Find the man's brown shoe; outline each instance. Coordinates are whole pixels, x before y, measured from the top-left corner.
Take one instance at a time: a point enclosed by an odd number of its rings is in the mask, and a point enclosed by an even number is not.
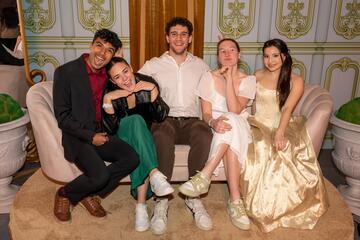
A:
[[[80,205],[86,209],[87,209],[90,214],[95,217],[101,218],[106,216],[107,214],[105,210],[101,205],[101,201],[99,198],[92,196],[88,196],[79,202]]]
[[[59,193],[59,189],[56,193],[55,197],[54,208],[54,214],[59,221],[64,222],[70,221],[71,217],[70,208],[71,205],[69,199],[65,197],[60,196]]]

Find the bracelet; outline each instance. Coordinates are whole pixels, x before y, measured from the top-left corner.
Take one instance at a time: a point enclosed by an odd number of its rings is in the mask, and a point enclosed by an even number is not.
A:
[[[208,122],[208,126],[212,128],[211,123],[214,119],[212,117]]]
[[[102,104],[103,109],[109,109],[113,108],[113,105],[110,103],[103,103],[103,106]]]

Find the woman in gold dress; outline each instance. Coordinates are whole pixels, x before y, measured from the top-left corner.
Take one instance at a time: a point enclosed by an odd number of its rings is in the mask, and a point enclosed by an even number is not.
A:
[[[307,229],[313,229],[320,216],[328,209],[328,201],[324,181],[311,140],[305,127],[305,117],[291,115],[303,93],[304,87],[304,82],[302,78],[292,72],[292,60],[285,42],[279,39],[273,39],[266,42],[263,47],[263,59],[265,68],[258,70],[255,74],[257,82],[256,91],[256,99],[254,105],[254,115],[248,118],[251,128],[253,142],[249,145],[248,158],[246,164],[246,169],[241,182],[245,205],[248,215],[257,226],[264,232],[269,232],[279,227]]]

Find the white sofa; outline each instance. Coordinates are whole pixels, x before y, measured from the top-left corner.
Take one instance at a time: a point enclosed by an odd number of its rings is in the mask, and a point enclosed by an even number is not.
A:
[[[49,178],[58,182],[69,182],[82,172],[73,164],[64,159],[63,150],[61,143],[61,132],[57,125],[57,122],[54,116],[52,98],[52,91],[53,81],[44,82],[38,83],[31,87],[27,95],[27,105],[29,112],[40,159],[42,171]],[[315,151],[318,155],[327,128],[330,115],[332,112],[332,100],[329,93],[321,87],[313,85],[307,85],[303,96],[295,110],[295,114],[300,114],[308,117],[307,126],[308,130],[313,142]],[[177,145],[175,151],[175,164],[171,181],[184,181],[188,179],[187,158],[189,147],[185,145]],[[221,171],[218,177],[213,176],[213,180],[218,181],[226,180],[224,171]],[[129,181],[129,176],[121,181]]]

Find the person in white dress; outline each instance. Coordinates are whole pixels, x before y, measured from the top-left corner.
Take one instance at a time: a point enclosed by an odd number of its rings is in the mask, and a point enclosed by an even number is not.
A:
[[[246,214],[241,197],[239,186],[240,177],[244,170],[244,165],[247,155],[248,144],[251,142],[250,127],[247,121],[248,114],[247,109],[250,102],[254,99],[256,90],[256,80],[255,76],[249,76],[241,72],[238,67],[240,59],[240,48],[238,44],[235,40],[228,38],[221,39],[217,46],[217,52],[219,68],[210,72],[206,72],[202,77],[197,89],[197,95],[201,98],[202,114],[203,119],[212,129],[214,133],[208,160],[204,168],[188,181],[183,184],[179,187],[179,191],[186,196],[195,197],[208,192],[212,175],[217,174],[219,167],[224,167],[228,185],[230,198],[227,204],[227,210],[232,223],[237,227],[247,231],[250,227],[250,221]]]

